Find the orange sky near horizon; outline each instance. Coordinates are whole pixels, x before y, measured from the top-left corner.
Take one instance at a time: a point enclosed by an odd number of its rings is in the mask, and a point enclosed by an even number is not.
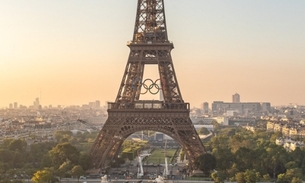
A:
[[[231,102],[233,93],[239,93],[243,102],[269,102],[273,105],[285,105],[294,104],[305,105],[305,11],[305,1],[295,1],[291,3],[280,0],[245,2],[241,0],[236,0],[230,3],[223,1],[209,1],[195,0],[190,3],[186,3],[181,0],[173,1],[167,0],[165,4],[168,34],[175,47],[172,54],[175,69],[183,99],[194,107],[199,107],[204,102],[222,101]],[[100,100],[102,104],[106,101],[114,101],[118,91],[128,57],[129,49],[125,43],[132,38],[136,6],[136,0],[120,2],[94,0],[86,2],[80,0],[70,1],[43,1],[35,0],[30,3],[21,0],[0,2],[0,97],[0,108],[7,107],[11,103],[17,102],[27,106],[31,105],[36,97],[41,97],[42,106],[53,105],[78,105],[85,104],[91,101]],[[156,68],[146,69],[145,77],[157,79]],[[147,95],[142,97],[149,99],[157,98],[158,96]]]

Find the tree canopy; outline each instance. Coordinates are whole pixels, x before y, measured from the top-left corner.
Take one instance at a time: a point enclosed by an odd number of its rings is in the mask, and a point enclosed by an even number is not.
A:
[[[57,168],[63,163],[68,160],[71,161],[72,164],[78,164],[78,161],[80,153],[76,148],[69,143],[65,142],[66,143],[57,144],[53,149],[49,151],[49,155],[52,161],[52,164]]]
[[[216,165],[216,160],[215,156],[209,153],[206,153],[201,155],[195,159],[195,166],[206,174],[209,174],[210,171],[215,169]]]

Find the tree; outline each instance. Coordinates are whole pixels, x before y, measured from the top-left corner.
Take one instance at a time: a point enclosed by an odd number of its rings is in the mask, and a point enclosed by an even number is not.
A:
[[[20,153],[24,153],[26,151],[27,143],[25,140],[17,139],[18,140],[13,140],[9,143],[8,148],[9,150],[14,151],[18,150]]]
[[[230,167],[232,168],[227,169],[228,176],[233,179],[234,182],[235,180],[235,176],[238,171],[237,166],[237,164],[235,163]]]
[[[233,152],[235,152],[242,147],[249,148],[247,149],[252,149],[254,148],[254,144],[255,144],[252,138],[250,138],[246,135],[242,134],[237,134],[233,135],[230,139],[230,147],[231,147]]]
[[[222,149],[229,149],[228,137],[223,135],[218,135],[216,136],[211,139],[210,146],[213,150],[215,148]]]
[[[301,179],[297,177],[293,177],[291,181],[291,183],[302,183],[302,179]]]
[[[219,131],[221,127],[219,123],[215,120],[213,120],[212,123],[214,127],[214,131],[217,132]]]
[[[272,179],[271,178],[269,174],[265,174],[264,176],[263,174],[263,180],[267,182],[268,182]]]
[[[4,138],[2,142],[0,147],[4,149],[8,149],[8,147],[11,142],[12,141],[15,139]]]
[[[60,166],[57,170],[56,173],[60,178],[60,179],[66,175],[68,171],[69,172],[71,170],[71,166],[72,166],[70,161],[68,160],[66,161],[62,164]]]
[[[285,179],[289,181],[290,182],[291,182],[293,178],[300,178],[301,180],[302,176],[302,170],[299,168],[291,168],[293,169],[288,169],[285,174]]]
[[[206,135],[210,133],[208,129],[204,127],[200,127],[202,128],[199,128],[198,133],[202,135]]]
[[[252,169],[253,161],[255,161],[256,160],[253,152],[255,152],[252,150],[244,147],[241,147],[236,151],[235,155],[237,167],[240,171],[246,171],[248,169]]]
[[[273,174],[273,178],[282,173],[285,173],[286,170],[284,166],[288,161],[290,158],[290,157],[286,150],[281,146],[279,146],[275,144],[270,144],[266,149],[267,154],[266,159],[267,159],[266,166],[273,172],[268,172]]]
[[[212,150],[212,154],[216,157],[217,163],[216,169],[219,170],[226,170],[232,167],[232,162],[234,162],[234,157],[230,149],[215,148]]]
[[[52,179],[52,174],[50,170],[46,169],[42,170],[39,170],[35,173],[34,174],[31,180],[35,183],[42,183],[46,182],[50,183]]]
[[[57,145],[53,142],[44,142],[42,143],[35,143],[30,145],[30,150],[29,155],[27,159],[27,162],[31,163],[37,168],[42,167],[40,168],[47,167],[51,166],[51,160],[49,165],[46,161],[43,163],[47,163],[43,166],[41,166],[42,160],[43,160],[45,155],[47,155],[50,150]]]
[[[24,165],[25,159],[25,155],[20,153],[19,151],[15,151],[14,153],[13,151],[14,157],[14,168],[22,168]]]
[[[54,134],[54,136],[58,143],[59,142],[61,143],[66,142],[70,142],[68,141],[72,140],[73,136],[73,133],[70,131],[56,131]]]
[[[285,167],[286,169],[290,169],[297,168],[297,165],[295,161],[291,161],[287,163],[286,162]]]
[[[274,141],[278,138],[279,138],[283,136],[282,132],[276,131],[278,132],[273,133],[270,138],[270,141],[274,143],[276,142]]]
[[[210,171],[215,169],[216,165],[216,160],[215,156],[211,155],[213,154],[206,153],[204,154],[203,154],[199,156],[195,159],[195,166],[199,169],[204,172],[205,175],[208,175]]]
[[[213,172],[211,175],[211,176],[215,183],[223,183],[226,178],[226,173],[222,171],[217,171],[219,172]]]
[[[285,177],[285,174],[283,173],[279,174],[278,174],[277,178],[277,182],[284,183],[288,182]]]
[[[6,172],[9,169],[13,168],[14,160],[14,153],[11,151],[4,149],[0,149],[0,162],[3,163],[4,166],[3,167]]]
[[[73,167],[71,171],[71,175],[76,176],[79,182],[80,175],[81,176],[85,174],[85,172],[81,166],[79,165],[77,165]]]
[[[49,154],[52,161],[53,166],[57,169],[61,164],[68,160],[71,161],[72,164],[78,164],[79,154],[80,154],[78,150],[75,147],[68,143],[60,143],[62,144],[57,144],[53,149],[49,151]]]
[[[79,165],[81,165],[84,170],[88,170],[90,168],[91,164],[91,157],[86,153],[81,153],[79,157]]]
[[[235,176],[236,182],[239,183],[245,183],[244,173],[242,172],[238,172]]]
[[[304,157],[304,150],[301,150],[300,147],[297,147],[295,150],[290,153],[292,158],[295,163],[296,161],[296,165],[300,167],[302,166],[302,162],[303,162],[305,158]]]
[[[258,172],[254,170],[246,170],[244,173],[244,178],[247,183],[254,183],[259,181],[260,180],[260,176],[259,172]]]

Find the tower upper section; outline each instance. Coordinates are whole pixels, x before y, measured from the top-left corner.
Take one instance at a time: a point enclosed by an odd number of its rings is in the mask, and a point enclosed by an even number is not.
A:
[[[156,43],[165,43],[169,42],[168,40],[165,17],[164,4],[163,0],[138,0],[137,12],[136,17],[135,26],[132,43],[149,43],[147,44]]]
[[[164,100],[160,103],[163,107],[168,109],[175,108],[187,109],[188,104],[184,103],[182,98],[171,57],[171,51],[173,48],[173,43],[168,41],[167,31],[165,19],[164,0],[138,0],[136,18],[133,39],[128,45],[130,52],[128,60],[117,97],[113,108],[126,109],[138,108],[138,106],[144,106],[139,96],[145,94],[152,89],[156,89],[157,93],[151,93],[153,94],[157,94],[158,92],[162,92]],[[153,82],[149,84],[145,81],[149,81],[152,79],[144,79],[143,77],[145,65],[154,64],[158,65],[159,77],[156,81],[160,81],[160,86]],[[153,104],[146,106],[155,106]]]

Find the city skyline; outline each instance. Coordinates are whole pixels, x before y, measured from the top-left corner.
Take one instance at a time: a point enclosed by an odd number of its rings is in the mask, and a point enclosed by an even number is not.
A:
[[[191,107],[199,107],[203,102],[224,101],[230,101],[234,93],[240,94],[242,102],[269,102],[273,105],[305,104],[305,84],[303,80],[305,76],[305,37],[303,33],[305,29],[305,2],[300,0],[289,2],[279,0],[246,2],[239,0],[229,1],[209,1],[195,0],[190,3],[180,0],[175,1],[167,0],[165,6],[168,34],[169,38],[175,45],[172,55],[180,89],[184,100],[191,103]],[[136,0],[130,1],[100,1],[94,0],[86,2],[80,0],[59,2],[53,1],[40,1],[36,0],[29,2],[20,0],[0,2],[0,23],[3,27],[0,31],[0,108],[5,107],[14,102],[27,106],[31,105],[34,99],[39,96],[43,105],[78,105],[97,100],[111,102],[115,100],[129,52],[126,42],[132,38],[136,8]],[[144,78],[158,79],[157,69],[153,67],[145,70]],[[158,95],[154,96],[146,95],[142,99],[157,99]]]

